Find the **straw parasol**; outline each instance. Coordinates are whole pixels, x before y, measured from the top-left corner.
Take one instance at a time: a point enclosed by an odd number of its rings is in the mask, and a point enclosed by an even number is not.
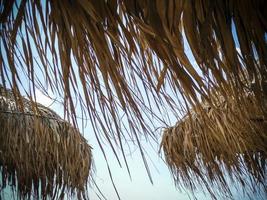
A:
[[[224,97],[225,104],[230,106],[232,98],[239,99],[237,104],[246,104],[246,99],[241,97],[245,95],[245,84],[240,83],[244,73],[248,73],[246,81],[255,82],[255,100],[264,113],[264,99],[260,91],[264,89],[260,81],[267,78],[267,45],[266,41],[267,25],[267,0],[261,0],[163,0],[64,0],[60,1],[46,0],[42,1],[34,0],[6,1],[2,0],[0,16],[1,41],[0,68],[0,80],[10,85],[19,97],[21,80],[26,76],[32,88],[39,87],[46,88],[63,95],[66,112],[71,116],[73,121],[77,120],[76,111],[76,103],[80,104],[81,110],[90,120],[98,141],[105,138],[119,161],[115,146],[119,146],[128,169],[123,141],[132,141],[139,146],[146,167],[147,165],[140,140],[143,135],[153,140],[157,136],[153,130],[154,118],[162,122],[160,114],[167,110],[175,113],[183,107],[177,102],[184,101],[188,110],[192,107],[198,107],[199,111],[204,109],[200,103],[200,96],[208,102],[212,108],[217,106],[212,104],[216,101],[210,100],[211,88],[215,87],[219,94]],[[250,107],[241,107],[245,113],[249,113]],[[214,123],[211,118],[206,117],[205,121],[210,124]],[[229,114],[233,110],[232,116],[236,115],[235,110],[228,109]],[[243,113],[239,112],[237,120],[242,118]],[[248,121],[251,127],[255,125],[253,121]],[[188,48],[193,55],[187,54]],[[156,107],[151,106],[154,100]],[[40,81],[45,79],[45,84]],[[115,142],[110,141],[115,138]]]
[[[67,194],[71,196],[76,195],[78,199],[87,199],[87,184],[92,160],[91,149],[86,140],[79,132],[68,123],[62,120],[56,113],[40,104],[33,104],[25,98],[22,98],[21,104],[17,104],[12,91],[0,87],[0,170],[2,178],[0,182],[0,192],[9,184],[12,189],[16,191],[20,199],[27,199],[33,196],[35,200],[40,198],[45,199],[50,198],[54,199],[63,198]]]
[[[244,99],[243,104],[240,104],[237,99],[230,97],[226,102],[224,97],[214,100],[213,106],[204,101],[202,104],[203,110],[196,108],[187,113],[183,119],[179,120],[175,126],[168,128],[164,131],[161,146],[164,152],[166,162],[172,173],[177,186],[185,186],[194,192],[197,186],[207,190],[215,200],[218,194],[223,195],[232,195],[233,182],[237,183],[235,186],[243,188],[246,195],[254,193],[261,193],[263,188],[265,196],[267,193],[266,189],[267,185],[266,179],[267,141],[267,121],[253,94],[248,92]]]

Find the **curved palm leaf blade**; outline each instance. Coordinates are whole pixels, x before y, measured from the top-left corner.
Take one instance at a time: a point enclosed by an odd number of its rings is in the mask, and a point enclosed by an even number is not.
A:
[[[23,111],[16,105],[14,97],[11,91],[0,87],[0,125],[1,129],[0,134],[0,169],[2,178],[0,192],[9,184],[12,189],[16,191],[19,199],[29,199],[33,196],[35,200],[40,198],[45,199],[49,198],[54,199],[64,198],[67,194],[73,197],[76,195],[78,199],[87,199],[87,186],[92,159],[91,149],[81,134],[67,122],[62,120],[59,116],[49,109],[39,104],[32,105],[29,100],[22,98]]]

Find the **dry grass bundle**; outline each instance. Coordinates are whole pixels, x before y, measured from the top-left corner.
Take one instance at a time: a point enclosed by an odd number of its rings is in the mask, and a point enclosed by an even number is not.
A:
[[[22,104],[24,108],[20,108],[16,105],[13,92],[0,87],[0,171],[2,174],[2,178],[0,186],[0,191],[10,184],[13,190],[17,191],[19,199],[27,199],[31,197],[35,199],[62,199],[67,194],[72,197],[76,195],[78,199],[87,199],[87,184],[92,160],[91,149],[82,135],[68,123],[64,121],[55,113],[51,110],[39,104],[34,105],[24,98]]]
[[[226,102],[222,96],[219,100],[217,99],[211,107],[208,103],[203,103],[204,110],[190,111],[182,120],[178,121],[176,125],[165,130],[161,144],[163,149],[166,161],[174,177],[175,183],[179,186],[185,186],[194,192],[197,186],[201,186],[202,189],[206,189],[215,200],[218,195],[231,197],[234,183],[239,187],[243,188],[246,195],[261,193],[264,189],[264,195],[267,195],[266,169],[267,153],[267,120],[258,105],[254,95],[248,92],[244,99],[243,104],[239,104],[238,100],[231,98]]]

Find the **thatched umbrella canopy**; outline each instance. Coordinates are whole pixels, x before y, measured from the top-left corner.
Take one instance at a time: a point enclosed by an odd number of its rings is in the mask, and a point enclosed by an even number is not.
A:
[[[213,106],[206,102],[202,103],[204,110],[191,110],[183,119],[179,120],[175,126],[167,128],[164,132],[161,144],[161,148],[163,149],[166,161],[172,173],[177,186],[185,186],[194,192],[198,185],[204,187],[216,200],[216,192],[220,192],[221,195],[232,195],[233,186],[242,187],[247,195],[250,194],[262,193],[267,196],[267,176],[266,172],[267,168],[267,120],[252,93],[247,93],[244,99],[243,104],[239,104],[238,100],[232,97],[227,101],[222,97],[214,102]],[[267,111],[267,103],[265,108]]]
[[[155,139],[155,134],[152,127],[155,119],[162,122],[160,114],[169,110],[175,114],[185,106],[188,111],[191,106],[203,111],[199,96],[206,100],[212,107],[217,106],[211,98],[211,88],[216,88],[219,94],[218,98],[222,95],[227,105],[231,104],[232,98],[237,99],[240,104],[245,105],[247,101],[245,97],[246,84],[241,81],[256,83],[253,91],[256,103],[263,114],[267,116],[264,106],[264,97],[261,92],[267,90],[263,83],[267,80],[267,45],[266,41],[267,27],[267,0],[122,0],[64,0],[60,1],[46,0],[42,1],[36,0],[0,0],[0,26],[1,32],[0,79],[3,84],[7,83],[12,86],[13,93],[19,99],[21,91],[19,85],[24,85],[21,81],[26,75],[33,90],[38,86],[44,90],[48,88],[54,92],[62,95],[67,113],[75,124],[77,117],[76,102],[80,105],[82,113],[89,118],[100,146],[103,137],[107,140],[116,156],[115,143],[121,150],[126,164],[123,141],[132,141],[140,147],[141,154],[145,160],[140,139],[143,135]],[[245,106],[237,112],[231,108],[227,110],[231,116],[240,115],[236,116],[237,120],[242,118],[243,112],[249,113],[251,108]],[[190,47],[191,57],[186,53],[185,43]],[[212,118],[205,117],[205,121],[209,124],[213,123]],[[253,127],[255,122],[247,120],[248,126]]]
[[[33,196],[35,200],[40,198],[45,199],[49,198],[54,199],[63,198],[67,194],[72,196],[76,195],[78,199],[87,199],[87,186],[92,159],[91,149],[86,140],[79,132],[68,123],[60,118],[56,113],[40,104],[33,104],[24,97],[18,107],[15,98],[11,91],[0,87],[0,170],[2,179],[0,181],[0,193],[9,184],[13,190],[15,190],[20,199],[27,199]]]

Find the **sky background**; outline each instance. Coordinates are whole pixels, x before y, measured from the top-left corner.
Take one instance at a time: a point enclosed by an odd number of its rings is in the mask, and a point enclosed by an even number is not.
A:
[[[147,153],[151,174],[152,172],[153,185],[151,184],[138,149],[136,146],[130,144],[132,151],[128,153],[126,150],[127,159],[130,169],[132,180],[129,177],[126,167],[120,168],[120,167],[113,153],[108,145],[105,145],[106,153],[114,181],[118,190],[121,199],[126,200],[160,200],[164,199],[173,200],[186,200],[192,198],[189,191],[180,191],[176,189],[169,170],[158,153],[158,147],[155,143],[153,146],[143,140],[142,142]],[[108,200],[113,200],[118,199],[110,179],[106,163],[92,131],[88,126],[84,131],[84,136],[88,141],[88,142],[93,148],[94,165],[95,170],[92,175],[101,191]],[[44,95],[40,90],[37,90],[36,95],[38,102],[54,110],[63,117],[63,108],[60,104],[56,103],[53,104],[53,100]],[[89,190],[89,195],[92,200],[98,199],[97,194],[100,195],[95,186],[92,185]],[[211,199],[200,192],[196,195],[201,199]],[[118,150],[119,157],[121,154],[119,150]]]

